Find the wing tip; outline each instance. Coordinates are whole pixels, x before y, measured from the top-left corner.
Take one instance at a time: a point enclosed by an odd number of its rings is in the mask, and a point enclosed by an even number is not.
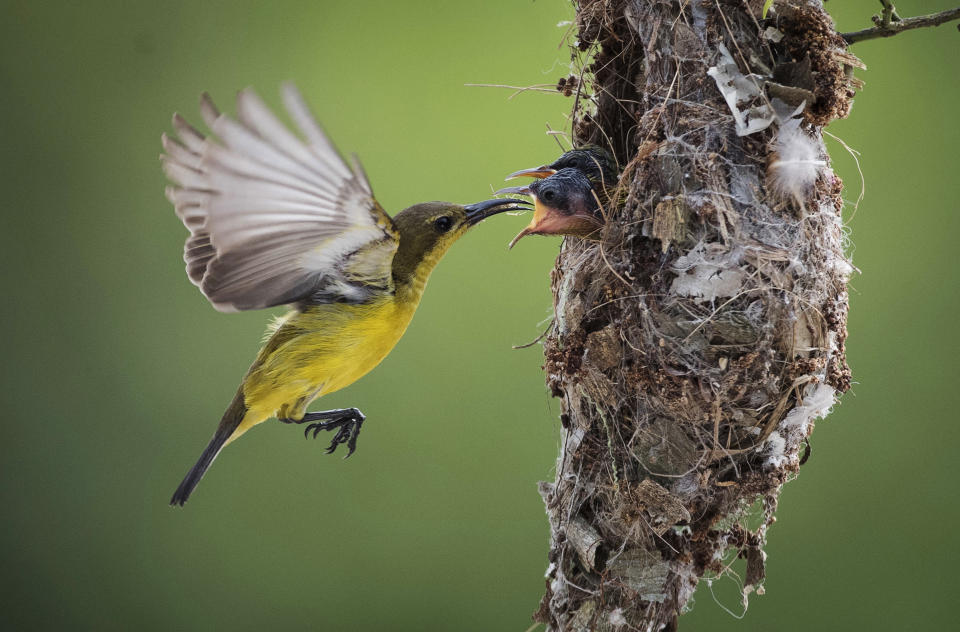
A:
[[[349,155],[350,161],[350,165],[352,170],[360,185],[368,195],[373,196],[372,187],[365,169],[357,153],[353,152]]]
[[[247,106],[261,106],[266,107],[259,95],[252,86],[247,86],[237,92],[236,99],[238,114],[240,114]]]
[[[281,92],[281,96],[285,99],[289,98],[291,99],[295,99],[301,102],[305,102],[302,93],[301,93],[293,80],[284,80],[281,84],[280,88]]]
[[[186,149],[185,147],[171,137],[166,132],[162,132],[161,137],[161,143],[164,150],[167,154],[171,154],[178,149]],[[165,154],[161,154],[161,158],[165,158]]]
[[[205,141],[205,136],[194,127],[181,115],[178,112],[173,114],[172,121],[172,125],[176,133],[178,139],[189,148],[194,151],[198,150],[200,145]]]
[[[201,114],[207,126],[213,129],[213,127],[216,122],[222,115],[208,92],[204,91],[201,95],[200,100],[200,106]]]

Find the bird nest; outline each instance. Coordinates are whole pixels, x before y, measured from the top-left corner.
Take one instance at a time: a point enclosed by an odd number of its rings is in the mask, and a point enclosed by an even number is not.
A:
[[[849,60],[828,16],[812,2],[782,3],[774,20],[752,23],[749,11],[720,5],[677,13],[676,3],[602,2],[580,3],[575,63],[578,89],[573,129],[581,142],[608,146],[625,165],[599,240],[567,238],[552,275],[557,321],[545,343],[547,383],[562,403],[563,440],[555,482],[541,484],[553,531],[547,594],[537,618],[567,629],[577,617],[592,622],[611,593],[625,591],[647,610],[680,610],[704,573],[724,573],[728,550],[745,560],[744,595],[763,584],[763,546],[781,487],[805,459],[814,420],[825,415],[851,383],[845,357],[848,263],[842,219],[842,181],[831,171],[818,126],[850,110]],[[636,624],[639,615],[618,613]]]

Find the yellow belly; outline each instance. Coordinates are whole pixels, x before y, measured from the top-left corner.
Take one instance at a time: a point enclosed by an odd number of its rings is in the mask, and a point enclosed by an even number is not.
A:
[[[348,386],[377,366],[395,346],[405,331],[417,307],[417,302],[398,302],[392,295],[368,304],[356,305],[342,303],[310,307],[306,311],[290,313],[267,342],[245,378],[242,387],[248,412],[230,441],[234,440],[251,427],[272,417],[300,420],[313,399]]]

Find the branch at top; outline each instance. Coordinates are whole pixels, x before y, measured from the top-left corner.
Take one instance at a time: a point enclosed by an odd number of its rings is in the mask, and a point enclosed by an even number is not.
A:
[[[840,34],[849,45],[866,40],[892,36],[904,31],[916,28],[936,26],[954,20],[960,19],[960,7],[947,10],[934,14],[909,18],[895,19],[889,19],[888,15],[892,17],[894,10],[892,4],[885,3],[884,18],[879,21],[879,26],[859,31]],[[886,11],[889,5],[890,12]]]
[[[890,0],[879,0],[883,8],[882,16],[874,16],[873,20],[875,24],[884,28],[889,27],[891,20],[901,22],[901,18],[897,13],[896,8]]]

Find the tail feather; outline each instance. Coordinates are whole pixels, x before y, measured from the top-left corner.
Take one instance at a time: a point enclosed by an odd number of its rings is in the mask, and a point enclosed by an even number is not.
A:
[[[241,388],[225,412],[214,435],[196,463],[187,474],[173,495],[170,502],[171,506],[183,506],[218,454],[239,426],[247,412]]]

